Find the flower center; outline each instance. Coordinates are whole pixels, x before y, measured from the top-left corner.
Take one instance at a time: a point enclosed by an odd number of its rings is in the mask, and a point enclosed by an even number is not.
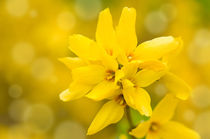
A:
[[[152,123],[149,130],[152,132],[156,132],[159,128],[159,124],[154,122],[152,122]]]
[[[129,62],[132,61],[133,58],[133,54],[129,54],[127,57]]]
[[[108,70],[106,73],[105,80],[112,81],[114,81],[115,77],[115,72],[111,70]]]
[[[107,55],[108,53],[111,57],[113,55],[113,51],[111,50],[105,50],[107,51]]]
[[[115,101],[120,105],[125,106],[126,104],[126,103],[122,94],[121,94],[119,95],[115,98]]]

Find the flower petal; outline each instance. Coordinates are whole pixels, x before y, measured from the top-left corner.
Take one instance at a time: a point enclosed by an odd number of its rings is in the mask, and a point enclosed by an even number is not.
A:
[[[147,136],[146,135],[146,139],[163,139],[159,137],[157,133],[155,133],[149,132]]]
[[[167,69],[167,65],[163,62],[162,62],[159,60],[153,60],[141,61],[137,60],[138,61],[134,61],[139,63],[139,68],[142,69],[150,69],[155,71],[159,71],[162,70]],[[133,60],[132,62],[134,62]]]
[[[88,65],[88,66],[77,68],[72,70],[72,76],[73,80],[74,80],[80,83],[92,85],[96,84],[102,81],[105,77],[105,71],[104,67],[103,67],[99,65]]]
[[[77,57],[66,57],[58,59],[63,63],[70,69],[72,69],[80,67],[87,65],[86,64],[84,61]]]
[[[191,92],[191,88],[181,79],[179,78],[175,75],[171,73],[167,73],[166,76],[165,74],[161,80],[163,80],[164,83],[170,92],[174,94],[177,98],[184,100],[188,99],[188,96],[189,98]]]
[[[69,47],[72,52],[73,52],[82,59],[85,60],[100,60],[101,58],[101,54],[103,54],[106,52],[98,46],[97,45],[94,41],[84,36],[77,34],[75,35],[70,36],[69,43],[70,41],[70,47]]]
[[[122,82],[122,88],[125,89],[132,87],[134,87],[136,85],[128,79],[123,79]]]
[[[165,123],[165,122],[169,121],[172,117],[175,111],[177,105],[179,101],[177,98],[170,94],[167,94],[157,105],[154,110],[153,113],[152,118],[151,116],[151,121],[157,122],[159,124]]]
[[[124,73],[124,78],[130,78],[134,77],[134,76],[136,73],[138,69],[139,63],[137,62],[132,62],[131,64],[131,62],[123,66],[123,68],[121,69]]]
[[[136,74],[134,79],[137,86],[140,87],[146,87],[158,80],[164,75],[165,75],[166,71],[166,70],[155,71],[153,70],[148,69],[144,69],[140,71]]]
[[[76,82],[72,82],[70,85],[69,89],[67,89],[60,94],[60,99],[63,101],[68,101],[78,99],[82,97],[90,91],[93,87],[92,85],[87,85]]]
[[[154,59],[158,59],[171,52],[177,49],[177,47],[182,44],[180,44],[179,40],[178,40],[171,36],[167,36],[169,37],[161,37],[153,39],[149,41],[144,42],[137,47],[134,53],[133,59],[148,60]]]
[[[117,34],[118,41],[120,45],[120,46],[125,52],[127,56],[132,53],[135,48],[136,48],[137,44],[137,38],[135,28],[136,16],[136,12],[134,8],[132,8],[124,7],[122,12],[119,23],[116,30]]]
[[[124,78],[125,75],[123,71],[121,70],[117,70],[115,73],[115,83],[117,83],[119,81],[123,78]]]
[[[140,88],[139,88],[130,87],[128,88],[123,89],[123,95],[126,102],[129,106],[137,110],[143,115],[150,116],[152,114],[152,110],[151,105],[150,106],[151,100],[149,94],[144,89]]]
[[[121,119],[124,114],[124,106],[122,106],[118,104],[114,101],[110,101],[103,105],[103,106],[97,114],[90,126],[88,130],[88,133],[86,134],[90,135],[94,134],[99,131],[106,127],[107,126],[111,124],[116,123],[120,120],[121,120]]]
[[[100,12],[97,28],[96,31],[96,40],[98,44],[105,48],[105,49],[109,55],[112,55],[117,56],[118,50],[117,45],[117,41],[115,33],[113,26],[112,17],[108,8]]]
[[[179,43],[178,47],[173,51],[169,53],[163,57],[162,61],[167,62],[165,63],[170,64],[178,55],[181,51],[183,47],[183,40],[179,37],[175,39],[179,42]]]
[[[168,122],[163,125],[162,124],[161,130],[159,134],[159,136],[163,139],[200,139],[200,138],[199,134],[192,130],[177,122],[171,121]]]
[[[95,42],[84,36],[80,35],[73,35],[71,36],[70,37],[70,50],[73,52],[83,60],[87,63],[97,63],[101,64],[110,69],[115,70],[117,69],[118,65],[115,59],[106,53],[105,49],[100,46],[97,45],[96,42]]]
[[[127,57],[125,52],[123,51],[125,50],[120,50],[119,54],[118,55],[117,60],[121,65],[125,65],[129,63],[129,61],[128,57]]]
[[[130,132],[129,133],[129,134],[134,136],[138,138],[142,138],[147,135],[148,132],[151,124],[150,121],[146,121],[146,122],[141,123],[134,129]]]
[[[105,80],[103,81],[96,86],[95,86],[91,92],[86,95],[86,97],[87,97],[96,101],[98,101],[112,97],[118,95],[117,90],[118,89],[120,88],[113,82],[111,81],[107,81]]]
[[[110,70],[116,71],[118,68],[118,64],[116,60],[111,56],[107,54],[103,54],[105,55],[101,55],[101,59],[102,65],[105,65],[103,66]]]

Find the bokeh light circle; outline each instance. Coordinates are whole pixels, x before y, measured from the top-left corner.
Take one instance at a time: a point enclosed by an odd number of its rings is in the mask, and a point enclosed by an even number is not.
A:
[[[17,98],[21,96],[23,92],[22,87],[20,85],[14,84],[10,86],[8,90],[8,92],[10,96],[10,97],[15,98]]]
[[[70,30],[75,26],[76,20],[74,16],[71,12],[65,11],[63,12],[62,12],[58,15],[57,22],[57,23],[60,29],[61,28],[62,30],[69,31]]]
[[[209,127],[210,123],[210,111],[206,111],[208,112],[204,112],[200,114],[195,122],[194,127],[197,132],[198,130],[198,132],[201,136],[202,139],[209,139],[210,137],[210,131],[209,133],[210,129],[210,125]]]
[[[44,104],[35,104],[27,108],[24,114],[24,122],[28,124],[35,129],[35,132],[45,132],[49,130],[52,126],[54,122],[54,115],[50,107]]]
[[[167,93],[167,89],[163,83],[157,83],[154,88],[154,90],[155,94],[161,97],[162,97]]]
[[[200,29],[195,35],[195,37],[193,41],[189,47],[188,54],[189,57],[192,62],[194,62],[194,63],[199,65],[206,64],[210,63],[210,38],[209,40],[210,36],[210,31],[206,29]]]
[[[37,17],[38,15],[38,14],[37,10],[31,10],[29,13],[29,15],[33,18]]]
[[[45,80],[50,78],[52,76],[54,69],[53,63],[48,58],[42,57],[43,58],[39,58],[37,59],[33,62],[31,71],[34,78],[41,80]]]
[[[11,119],[18,122],[22,122],[23,120],[24,113],[27,108],[28,106],[29,108],[29,105],[27,101],[22,99],[18,100],[16,100],[14,101],[10,104],[8,109],[8,113]]]
[[[171,21],[175,19],[177,15],[177,10],[175,5],[171,3],[166,3],[162,5],[160,9],[165,15],[169,21]]]
[[[184,120],[188,122],[190,122],[194,121],[194,120],[196,116],[194,111],[190,109],[188,109],[184,111],[183,116]]]
[[[83,127],[79,124],[75,122],[69,121],[65,121],[58,125],[58,127],[57,127],[54,135],[54,139],[71,139],[69,138],[76,139],[86,139],[86,133]]]
[[[163,12],[159,11],[154,11],[152,12],[147,15],[144,24],[145,22],[145,26],[148,32],[154,35],[157,35],[163,33],[167,27],[168,23],[168,22],[167,18]]]
[[[202,85],[201,85],[197,86],[197,87],[193,89],[192,96],[192,101],[195,106],[199,108],[204,108],[210,106],[210,100],[209,102],[210,98],[210,88],[208,86]]]
[[[75,9],[77,14],[80,18],[85,20],[89,20],[93,19],[97,17],[99,12],[102,10],[102,5],[101,0],[76,0]]]
[[[15,16],[19,17],[25,15],[25,14],[27,11],[29,7],[28,0],[6,0],[6,8],[9,14],[13,15],[11,16]]]
[[[32,45],[26,42],[19,42],[21,43],[17,43],[12,49],[12,56],[15,62],[19,64],[28,64],[33,60],[35,53],[34,49]]]

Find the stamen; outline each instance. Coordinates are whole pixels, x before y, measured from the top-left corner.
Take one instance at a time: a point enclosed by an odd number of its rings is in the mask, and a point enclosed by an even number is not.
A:
[[[111,57],[113,55],[113,51],[111,50],[105,50],[107,51],[107,55],[108,53]]]
[[[111,70],[108,70],[106,73],[106,75],[105,80],[112,81],[114,81],[115,77],[115,72]]]
[[[129,54],[127,57],[129,62],[132,61],[133,58],[133,54]]]
[[[119,105],[124,106],[126,105],[126,103],[122,94],[118,96],[115,98],[115,100]]]
[[[159,124],[154,122],[151,124],[149,131],[150,130],[152,132],[156,132],[159,128]]]
[[[118,69],[120,69],[124,66],[122,64],[118,64]]]
[[[123,85],[121,81],[118,81],[117,84],[120,88],[122,90],[123,89]]]

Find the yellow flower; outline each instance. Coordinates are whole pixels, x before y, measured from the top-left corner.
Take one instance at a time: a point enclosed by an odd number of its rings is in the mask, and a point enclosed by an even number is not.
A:
[[[166,63],[170,56],[180,48],[182,43],[180,39],[176,39],[170,36],[168,37],[162,37],[147,41],[141,44],[137,47],[137,39],[135,31],[135,27],[136,13],[135,9],[124,7],[120,20],[116,30],[114,30],[111,15],[108,8],[100,13],[96,33],[96,41],[90,39],[81,35],[74,35],[70,37],[70,50],[79,57],[68,57],[59,59],[72,70],[72,78],[73,80],[68,89],[61,93],[60,96],[61,100],[66,101],[77,99],[85,96],[91,99],[98,101],[105,99],[110,99],[100,110],[93,121],[88,130],[88,134],[93,134],[101,130],[105,127],[120,120],[124,114],[124,107],[127,105],[139,111],[143,115],[149,116],[153,113],[150,104],[150,96],[144,88],[148,86],[159,79],[164,81],[171,92],[181,99],[186,99],[189,94],[189,89],[187,89],[186,84],[175,76],[168,72],[168,68]],[[178,85],[179,89],[177,94],[175,86]]]
[[[172,95],[170,94],[168,94],[162,99],[156,107],[153,112],[153,114],[149,120],[139,124],[136,128],[131,131],[130,134],[139,138],[146,136],[146,139],[200,139],[200,136],[194,131],[177,122],[173,121],[170,121],[173,115],[179,100]]]
[[[97,114],[95,118],[91,124],[88,130],[88,135],[94,134],[95,133],[107,126],[120,120],[124,114],[124,109],[125,105],[127,105],[133,108],[138,110],[142,115],[150,116],[152,114],[152,110],[150,104],[151,100],[149,95],[146,90],[141,87],[145,87],[149,85],[160,78],[165,73],[166,69],[164,65],[160,62],[156,61],[156,65],[160,64],[158,69],[157,67],[159,66],[152,68],[151,66],[138,71],[139,68],[146,63],[142,64],[137,62],[133,63],[130,63],[123,67],[122,68],[122,69],[117,71],[115,79],[121,79],[116,81],[120,88],[115,92],[116,96],[111,99],[113,100],[111,100],[105,104]],[[96,100],[97,100],[102,97],[101,96],[100,92],[103,92],[103,90],[99,90],[96,92],[91,91],[87,96],[89,98]],[[99,89],[104,89],[105,91],[105,88],[101,88]]]
[[[115,93],[113,93],[118,87],[114,82],[114,78],[115,72],[118,68],[118,66],[117,61],[107,54],[104,49],[103,49],[99,46],[93,41],[83,36],[79,35],[74,35],[70,37],[70,50],[71,50],[80,58],[74,58],[70,57],[59,59],[63,62],[72,70],[72,75],[73,81],[70,85],[68,89],[61,93],[60,98],[64,101],[72,100],[77,99],[85,95],[91,90],[95,87],[95,91],[100,90],[102,95],[104,87],[107,90],[104,90],[106,97],[110,97]]]

